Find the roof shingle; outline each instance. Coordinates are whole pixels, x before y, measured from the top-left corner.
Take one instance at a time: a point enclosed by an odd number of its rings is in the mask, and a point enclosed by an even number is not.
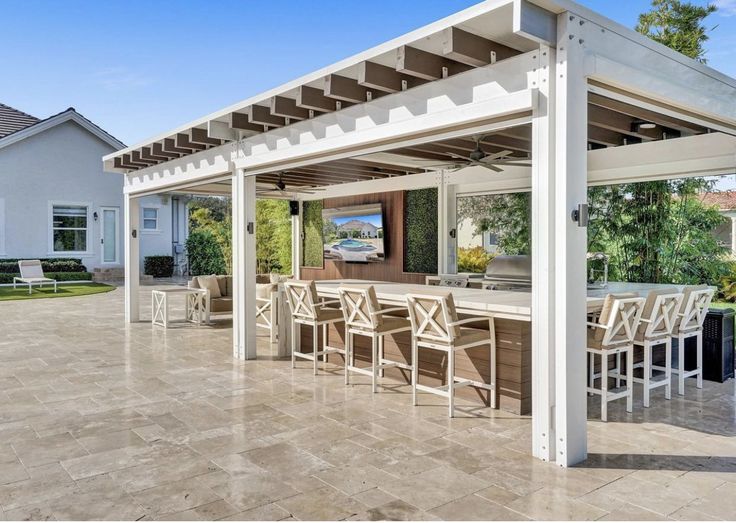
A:
[[[0,138],[1,138],[23,129],[40,121],[40,119],[11,107],[4,104],[0,103]]]
[[[698,197],[703,204],[710,206],[716,206],[721,211],[732,210],[736,210],[736,191],[725,191],[721,192],[702,193]]]

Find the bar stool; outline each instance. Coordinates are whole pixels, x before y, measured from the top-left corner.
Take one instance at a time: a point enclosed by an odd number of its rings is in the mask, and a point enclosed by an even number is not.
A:
[[[343,315],[341,310],[327,307],[329,305],[339,303],[339,300],[325,301],[318,297],[314,281],[308,280],[290,280],[285,283],[286,295],[292,317],[291,331],[292,359],[292,368],[296,368],[296,357],[313,361],[315,376],[318,372],[318,364],[319,356],[323,356],[323,363],[326,363],[328,354],[335,353],[345,354],[345,350],[327,346],[327,329],[329,325],[343,321]],[[313,350],[310,354],[297,351],[297,337],[300,333],[302,325],[312,326],[313,336]],[[319,351],[319,329],[321,325],[323,333],[323,347]]]
[[[413,370],[413,365],[385,359],[384,354],[384,340],[386,335],[410,331],[412,326],[406,316],[406,307],[397,307],[382,309],[378,302],[374,287],[370,285],[352,285],[338,288],[338,292],[345,323],[345,340],[346,356],[345,384],[349,385],[350,371],[372,376],[372,392],[377,393],[377,378],[380,372],[383,378],[383,369],[392,367]],[[354,366],[354,335],[370,337],[372,346],[372,361],[370,370]],[[404,312],[402,317],[385,316],[387,313]]]
[[[643,362],[634,364],[634,369],[643,368],[643,378],[632,377],[633,382],[643,384],[643,406],[647,409],[650,405],[650,391],[664,385],[666,399],[671,399],[671,348],[672,342],[671,337],[683,295],[673,288],[650,291],[645,302],[640,323],[633,342],[635,347],[640,346],[643,350]],[[665,367],[653,365],[653,351],[654,347],[665,348]],[[653,380],[653,370],[664,372],[664,379]],[[617,357],[617,369],[620,369],[620,353]],[[617,387],[620,378],[616,375]]]
[[[620,295],[608,294],[605,299],[598,323],[588,322],[586,351],[589,356],[590,373],[587,393],[601,395],[601,421],[607,421],[607,403],[625,397],[627,398],[627,412],[633,412],[633,340],[639,325],[645,299],[630,295]],[[626,386],[624,391],[616,390],[611,392],[608,388],[609,370],[609,356],[626,354]],[[601,389],[595,388],[595,380],[597,376],[594,371],[595,359],[596,354],[601,357]]]
[[[703,325],[714,291],[706,285],[697,286],[686,286],[683,290],[683,298],[678,316],[679,321],[673,334],[678,339],[678,358],[677,367],[672,369],[672,373],[678,375],[678,395],[684,395],[685,389],[685,378],[696,376],[696,387],[701,390],[703,386],[703,367],[702,344]],[[696,337],[696,369],[685,371],[685,340],[692,337]]]
[[[417,406],[417,389],[448,398],[449,418],[454,417],[454,401],[455,389],[470,385],[490,391],[490,407],[496,409],[496,349],[494,317],[475,317],[459,320],[451,292],[438,292],[431,294],[407,294],[407,301],[413,336],[412,343],[412,360],[414,364],[412,374],[412,397],[413,405]],[[489,344],[490,350],[490,383],[462,379],[455,376],[455,352],[464,350]],[[419,359],[418,354],[419,348],[441,351],[447,354],[447,386],[431,387],[418,384]],[[489,331],[461,327],[465,324],[481,322],[488,322]]]

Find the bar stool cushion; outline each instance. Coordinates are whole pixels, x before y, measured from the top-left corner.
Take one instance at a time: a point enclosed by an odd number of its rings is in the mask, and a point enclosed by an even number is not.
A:
[[[680,314],[685,314],[690,297],[693,292],[705,290],[709,288],[705,283],[701,285],[697,285],[685,286],[683,289],[683,299],[680,308]],[[700,326],[697,320],[697,317],[694,316],[684,327],[678,319],[675,331],[678,333],[688,333],[699,330]]]
[[[606,295],[599,318],[598,323],[605,326],[608,322],[613,311],[613,305],[617,299],[622,299],[636,297],[636,293],[622,293],[618,294],[610,294]],[[588,330],[589,338],[592,330],[593,340],[598,345],[591,345],[589,340],[589,347],[594,348],[600,348],[603,339],[607,330],[600,328],[592,328]]]
[[[419,305],[428,312],[432,310],[437,298],[443,298],[447,306],[448,314],[452,323],[458,321],[458,316],[453,296],[451,291],[436,291],[432,290],[431,296],[427,296],[427,298],[417,297],[416,300]],[[443,314],[442,307],[437,307],[432,317],[443,330],[448,330],[445,319]],[[449,327],[449,331],[456,337],[460,336],[460,328],[457,326]],[[431,332],[427,334],[436,334],[441,336],[442,333]],[[436,331],[432,327],[430,331]],[[417,336],[421,339],[424,336]],[[431,339],[434,343],[437,340]]]
[[[662,295],[676,294],[678,291],[674,288],[664,288],[666,289],[652,290],[648,293],[641,317],[642,319],[653,320],[652,315],[657,298]],[[649,325],[649,323],[642,321],[639,326],[636,333],[635,338],[638,341],[643,341],[645,333]],[[662,336],[654,336],[658,338]]]
[[[324,307],[317,307],[316,312],[317,318],[315,319],[319,322],[338,320],[343,320],[343,314],[340,309],[336,309]]]

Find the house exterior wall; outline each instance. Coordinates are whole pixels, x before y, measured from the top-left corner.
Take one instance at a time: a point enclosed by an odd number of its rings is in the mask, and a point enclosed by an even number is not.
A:
[[[67,121],[0,149],[0,258],[31,258],[60,257],[81,258],[88,270],[123,266],[123,180],[121,176],[103,172],[101,157],[114,151],[113,147],[72,121]],[[73,204],[87,206],[87,244],[84,253],[54,253],[51,231],[51,209],[54,204]],[[141,248],[141,263],[144,256],[151,254],[171,254],[171,204],[161,201],[160,196],[141,199],[141,206],[151,205],[160,208],[160,232],[142,235]],[[117,238],[117,263],[102,263],[101,235],[103,208],[118,209]]]

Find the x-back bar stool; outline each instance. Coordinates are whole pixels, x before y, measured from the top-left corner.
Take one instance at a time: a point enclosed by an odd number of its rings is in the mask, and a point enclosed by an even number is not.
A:
[[[417,406],[417,389],[448,398],[449,417],[454,417],[454,401],[455,389],[466,386],[473,386],[489,390],[491,408],[496,408],[497,389],[496,384],[496,351],[495,326],[493,317],[473,317],[459,320],[451,292],[438,292],[431,294],[407,294],[407,301],[413,336],[412,345],[412,395],[413,405]],[[490,383],[458,378],[455,375],[455,352],[485,345],[490,345]],[[433,387],[418,384],[419,348],[440,351],[447,354],[447,386]],[[464,324],[488,322],[489,331],[463,327]]]
[[[290,280],[285,282],[286,294],[292,317],[291,335],[292,351],[292,368],[295,368],[296,357],[313,361],[314,374],[318,374],[318,364],[319,356],[323,356],[323,362],[326,362],[327,354],[334,353],[346,354],[343,349],[327,346],[327,331],[328,325],[343,321],[343,315],[341,309],[329,308],[328,305],[339,303],[339,300],[321,301],[318,297],[314,281],[308,280]],[[313,335],[313,353],[306,353],[297,351],[297,335],[299,334],[301,325],[307,325],[312,327]],[[319,350],[319,329],[321,325],[323,333],[323,348]]]
[[[587,352],[589,356],[590,371],[588,393],[600,395],[601,399],[601,421],[607,421],[607,403],[625,397],[627,401],[626,412],[633,412],[633,340],[638,327],[645,300],[644,298],[628,295],[616,295],[608,294],[605,299],[602,310],[597,323],[587,322],[589,328],[587,332]],[[609,374],[609,357],[615,355],[626,354],[626,385],[623,391],[618,390],[610,391],[608,386]],[[601,356],[601,374],[594,373],[595,355]],[[601,389],[595,388],[595,379],[599,375],[601,379]]]
[[[682,294],[677,292],[674,288],[651,291],[648,295],[643,310],[641,321],[634,338],[634,346],[641,346],[643,350],[643,362],[635,364],[634,368],[643,367],[643,378],[633,377],[633,381],[643,385],[643,406],[646,408],[650,406],[650,391],[658,387],[665,386],[665,399],[671,399],[671,372],[672,368],[671,337],[682,298]],[[654,347],[662,347],[665,351],[665,367],[653,365],[653,351]],[[664,378],[653,379],[653,370],[664,372]]]
[[[349,384],[350,371],[372,376],[372,392],[377,392],[377,376],[386,368],[395,367],[412,371],[413,365],[384,359],[384,338],[388,335],[411,330],[411,324],[405,316],[407,307],[397,307],[382,309],[379,303],[373,285],[353,285],[338,288],[345,324],[345,340],[346,354],[345,385]],[[356,367],[354,360],[354,335],[370,337],[372,344],[372,360],[371,369]],[[404,317],[385,316],[389,313],[404,312]]]
[[[683,298],[678,316],[679,321],[673,334],[678,340],[678,358],[677,367],[672,369],[672,373],[678,375],[678,395],[685,395],[685,378],[696,376],[696,387],[701,390],[703,386],[703,358],[702,354],[703,338],[703,325],[714,291],[705,285],[685,287]],[[685,371],[685,339],[696,336],[696,368],[689,371]]]

